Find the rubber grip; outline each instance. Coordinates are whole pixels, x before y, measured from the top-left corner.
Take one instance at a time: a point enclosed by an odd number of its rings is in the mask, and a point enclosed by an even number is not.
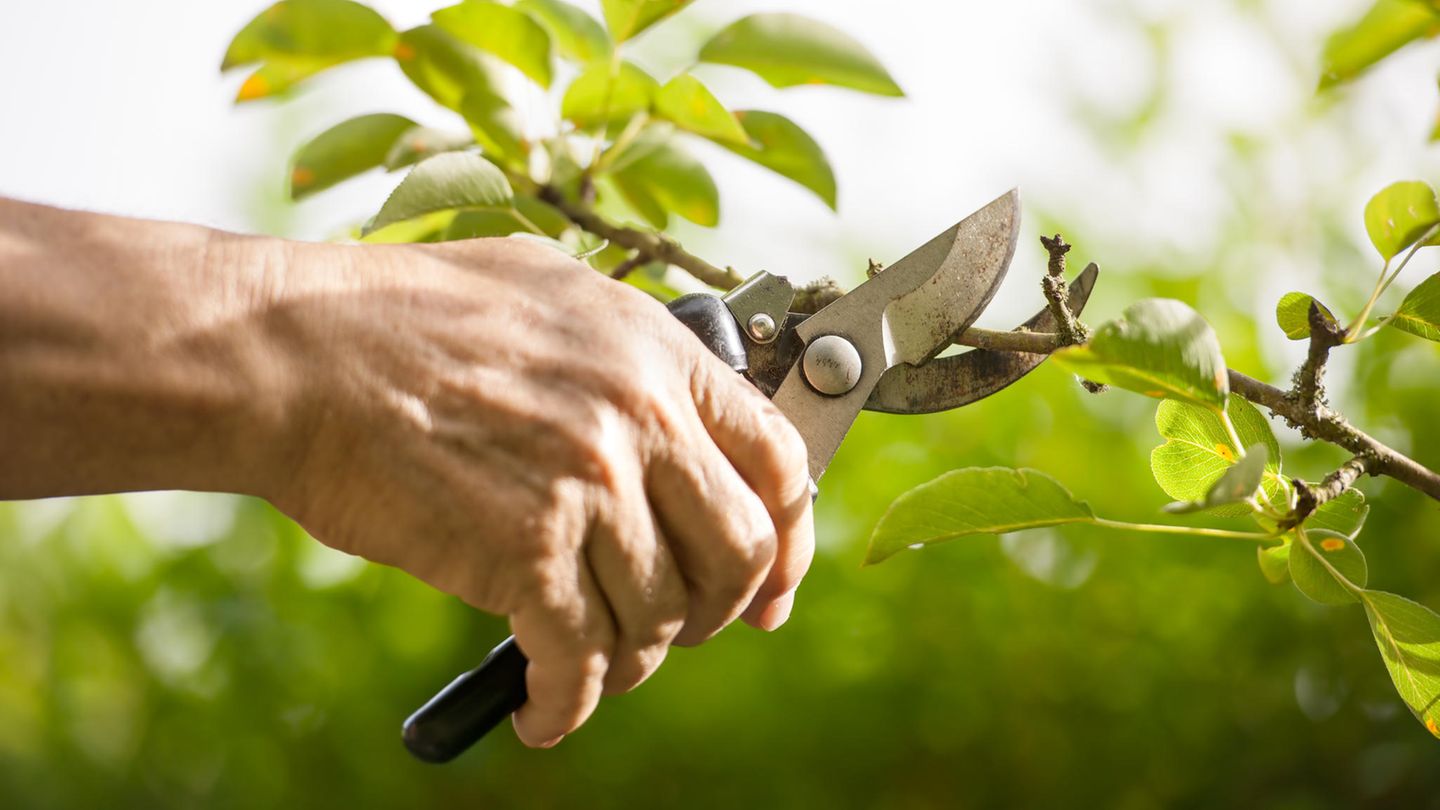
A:
[[[525,673],[528,662],[512,636],[493,649],[478,667],[459,676],[409,717],[402,726],[402,738],[407,749],[420,760],[433,763],[448,762],[470,747],[524,704],[527,698]],[[738,372],[747,370],[745,347],[738,325],[723,302],[713,295],[697,293],[680,297],[667,306],[671,313],[697,336],[707,348]]]
[[[528,661],[512,636],[494,648],[478,667],[459,676],[410,716],[402,726],[402,738],[407,749],[417,758],[430,763],[446,763],[467,749],[523,705],[527,698],[525,674]]]

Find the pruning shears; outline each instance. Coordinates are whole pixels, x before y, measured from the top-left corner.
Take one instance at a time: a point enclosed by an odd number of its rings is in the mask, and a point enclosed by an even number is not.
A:
[[[806,442],[811,480],[818,482],[861,409],[896,414],[927,414],[965,406],[1001,390],[1039,366],[1045,355],[980,349],[938,357],[985,309],[1006,275],[1017,244],[1020,217],[1018,193],[1012,189],[811,316],[789,312],[796,291],[786,278],[761,271],[721,298],[697,292],[677,299],[668,306],[714,353],[764,392],[791,420]],[[417,759],[445,763],[464,751],[526,702],[526,658],[511,636],[495,648],[476,668],[459,676],[405,721],[402,741]],[[1082,311],[1099,273],[1092,265],[1068,287],[1070,311]],[[1046,308],[1019,327],[1031,331],[1054,331],[1054,317]]]

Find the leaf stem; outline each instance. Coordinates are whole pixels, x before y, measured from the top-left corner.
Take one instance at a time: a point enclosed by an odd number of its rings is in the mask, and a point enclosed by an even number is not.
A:
[[[1093,520],[1094,525],[1110,528],[1135,531],[1146,532],[1256,541],[1267,541],[1279,538],[1279,534],[1218,529],[1203,527],[1192,527],[1162,524],[1147,524],[1113,520],[1098,517]]]

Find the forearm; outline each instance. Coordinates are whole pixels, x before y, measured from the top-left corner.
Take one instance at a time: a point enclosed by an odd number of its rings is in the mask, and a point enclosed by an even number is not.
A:
[[[0,498],[25,498],[167,488],[261,493],[266,470],[272,465],[290,401],[293,373],[276,349],[277,318],[267,305],[283,278],[286,243],[242,237],[197,227],[72,212],[0,199]]]

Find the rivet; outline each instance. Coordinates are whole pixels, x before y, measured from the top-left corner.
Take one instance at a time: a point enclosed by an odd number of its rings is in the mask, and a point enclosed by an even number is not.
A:
[[[806,348],[802,362],[802,371],[808,383],[820,393],[831,396],[841,396],[853,389],[860,380],[863,366],[859,352],[848,340],[837,335],[826,335],[814,339]]]

